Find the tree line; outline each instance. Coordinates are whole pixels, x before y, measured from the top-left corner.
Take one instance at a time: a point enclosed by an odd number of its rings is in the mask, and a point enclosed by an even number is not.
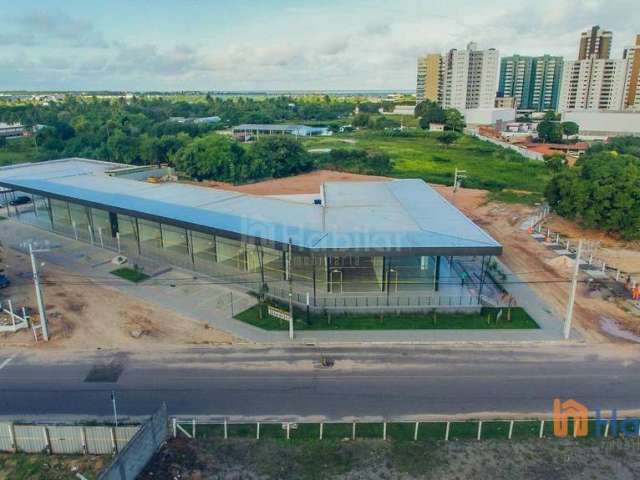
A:
[[[573,168],[563,167],[553,176],[546,189],[545,195],[552,208],[562,216],[579,221],[583,226],[620,234],[625,239],[640,239],[640,137],[617,137],[608,142],[594,145],[579,159]]]

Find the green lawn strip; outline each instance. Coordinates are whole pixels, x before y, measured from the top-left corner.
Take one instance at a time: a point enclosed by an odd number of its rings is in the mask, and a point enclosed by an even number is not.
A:
[[[375,423],[356,423],[356,439],[383,439],[383,425],[380,421]]]
[[[446,422],[421,422],[419,426],[418,435],[418,441],[435,441],[444,440],[446,431]]]
[[[516,192],[508,190],[491,191],[486,199],[489,201],[508,203],[515,203],[519,204],[534,205],[544,202],[544,197],[541,193],[535,192]]]
[[[110,273],[126,280],[136,283],[138,283],[150,278],[148,275],[138,270],[133,269],[128,267],[124,267],[111,271]]]
[[[387,438],[396,441],[411,441],[414,439],[415,427],[415,422],[391,422],[387,424]]]
[[[526,420],[522,421],[515,421],[512,436],[512,438],[516,439],[535,438],[539,438],[540,425],[540,421],[534,420]],[[546,424],[551,422],[545,422]]]
[[[476,439],[478,430],[478,421],[461,421],[459,422],[450,422],[449,440],[463,440]]]
[[[228,426],[228,438],[256,438],[256,431],[257,427],[256,423],[242,424],[233,424],[229,423]]]
[[[327,439],[340,440],[347,438],[348,439],[352,439],[352,423],[324,423],[323,428],[323,439]]]
[[[286,440],[286,431],[283,427],[283,423],[260,423],[260,439],[271,439]]]
[[[315,440],[319,440],[319,434],[320,428],[319,423],[301,423],[297,424],[292,424],[292,428],[290,430],[290,439],[293,440],[304,441]],[[286,439],[286,432],[285,437]]]
[[[223,424],[196,424],[196,438],[224,438],[224,428]],[[184,428],[187,432],[191,434],[192,430],[190,425],[186,424],[181,424],[182,428]]]
[[[453,329],[535,329],[539,328],[536,322],[520,307],[511,308],[511,321],[507,320],[507,310],[503,309],[503,314],[499,320],[496,319],[500,309],[484,307],[480,314],[471,314],[438,312],[434,317],[433,313],[417,314],[386,314],[381,321],[380,314],[369,313],[329,315],[322,313],[310,313],[308,324],[306,313],[301,309],[294,308],[294,329],[299,330],[387,330],[430,329],[438,330]],[[262,319],[260,316],[260,305],[256,305],[234,316],[236,319],[266,330],[288,330],[288,322],[268,315],[267,307],[263,305]],[[271,301],[277,306],[284,309],[284,305]]]
[[[508,437],[510,422],[506,421],[483,421],[482,426],[482,439],[507,439]]]

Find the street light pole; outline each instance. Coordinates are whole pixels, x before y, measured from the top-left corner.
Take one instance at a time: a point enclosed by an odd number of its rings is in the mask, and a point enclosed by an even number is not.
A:
[[[39,277],[37,265],[34,253],[41,251],[47,251],[45,250],[34,250],[31,243],[28,245],[32,269],[32,273],[40,319],[43,338],[47,342],[49,339],[48,325],[42,292],[39,281]]]
[[[575,298],[576,293],[579,274],[580,260],[582,248],[582,239],[580,239],[578,243],[577,251],[573,274],[572,283],[569,301],[567,308],[567,312],[565,321],[564,326],[564,338],[569,339],[571,328]]]

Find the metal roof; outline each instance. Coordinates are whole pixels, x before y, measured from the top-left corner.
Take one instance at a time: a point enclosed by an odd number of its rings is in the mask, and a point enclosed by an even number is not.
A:
[[[91,206],[208,231],[227,232],[235,236],[283,245],[291,239],[294,248],[323,252],[346,252],[356,249],[400,254],[410,252],[427,255],[451,255],[500,254],[503,247],[422,180],[410,179],[368,182],[330,182],[323,185],[323,205],[288,200],[284,197],[266,197],[186,184],[168,183],[155,184],[109,175],[109,170],[120,169],[124,165],[85,159],[74,158],[37,163],[0,167],[0,185],[33,193],[45,194]]]

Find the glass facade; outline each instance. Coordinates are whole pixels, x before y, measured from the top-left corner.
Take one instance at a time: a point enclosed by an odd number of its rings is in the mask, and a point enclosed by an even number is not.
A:
[[[362,295],[388,297],[388,293],[417,292],[424,295],[436,290],[438,257],[420,256],[329,256],[296,252],[288,260],[288,252],[224,236],[145,219],[40,196],[33,196],[33,207],[21,209],[20,220],[84,241],[131,256],[139,255],[239,283],[256,291],[264,280],[270,293],[281,298],[288,298],[287,266],[290,266],[293,287],[298,299],[305,298],[308,293],[318,305],[327,305],[327,298]]]

